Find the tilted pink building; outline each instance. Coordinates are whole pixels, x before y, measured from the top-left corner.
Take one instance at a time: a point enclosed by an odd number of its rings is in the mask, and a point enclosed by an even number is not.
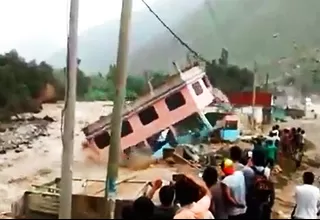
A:
[[[172,125],[182,120],[195,113],[199,113],[200,117],[205,118],[201,111],[213,101],[214,97],[211,91],[212,87],[204,71],[198,66],[193,66],[184,70],[177,74],[171,76],[167,82],[157,88],[151,93],[141,97],[139,99],[128,106],[126,106],[123,112],[122,136],[121,143],[122,150],[140,144],[148,145],[146,139],[168,128],[173,131]],[[92,143],[94,140],[97,149],[92,149],[104,155],[107,154],[103,152],[110,143],[111,114],[107,116],[103,116],[97,121],[89,125],[83,129],[87,139]]]

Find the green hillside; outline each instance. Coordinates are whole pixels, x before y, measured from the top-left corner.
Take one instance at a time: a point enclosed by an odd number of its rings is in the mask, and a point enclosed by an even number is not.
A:
[[[295,41],[299,50],[314,48],[320,46],[320,29],[317,27],[320,22],[320,17],[316,15],[320,10],[320,0],[315,0],[215,0],[208,0],[213,9],[212,12],[207,4],[203,4],[195,9],[193,13],[186,15],[180,24],[170,27],[193,48],[209,60],[220,56],[221,47],[226,47],[230,53],[230,62],[244,66],[252,67],[254,59],[261,66],[268,64],[282,57],[290,56],[296,52],[293,46]],[[131,71],[138,72],[144,69],[166,69],[171,66],[171,60],[184,61],[186,51],[165,29],[163,34],[149,41],[149,43],[139,49],[136,53],[131,56]]]
[[[82,62],[81,67],[86,73],[97,72],[108,73],[109,65],[115,63],[116,59],[116,54],[118,46],[119,24],[120,24],[119,20],[112,20],[101,25],[90,28],[79,36],[78,52]],[[163,29],[162,26],[152,14],[146,8],[140,11],[136,11],[132,13],[130,37],[130,53],[136,53],[134,52],[150,40],[155,38],[163,33]],[[197,3],[192,0],[157,0],[152,6],[159,14],[162,17],[166,20],[170,26],[175,24],[185,17],[186,13],[191,11],[203,2],[203,0],[197,0]],[[65,67],[66,48],[58,51],[46,60],[55,67]]]

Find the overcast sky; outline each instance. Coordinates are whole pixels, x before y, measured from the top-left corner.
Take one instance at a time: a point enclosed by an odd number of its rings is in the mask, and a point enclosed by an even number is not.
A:
[[[0,22],[1,26],[0,39],[0,54],[15,48],[30,60],[32,55],[39,59],[41,50],[50,52],[55,48],[62,47],[66,44],[67,28],[69,4],[70,0],[0,0]],[[121,4],[122,0],[80,0],[79,25],[79,33],[93,26],[101,24],[108,20],[116,19],[120,17]],[[144,6],[141,0],[133,0],[133,11],[141,10]],[[148,4],[157,0],[148,0]],[[34,51],[30,50],[34,47]]]

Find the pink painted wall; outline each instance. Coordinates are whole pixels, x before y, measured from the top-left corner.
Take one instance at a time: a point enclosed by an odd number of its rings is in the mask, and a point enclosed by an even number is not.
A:
[[[129,120],[134,132],[122,138],[121,144],[123,149],[136,144],[142,141],[142,137],[145,138],[149,137],[154,134],[168,127],[173,124],[182,120],[186,117],[193,113],[198,111],[197,107],[187,87],[185,87],[180,91],[185,98],[186,104],[172,111],[169,111],[165,103],[164,99],[160,100],[154,104],[156,110],[159,117],[158,119],[154,121],[147,125],[142,125],[138,116],[139,115],[133,115]]]
[[[193,82],[187,86],[188,89],[190,94],[195,101],[196,105],[198,109],[203,109],[209,105],[213,101],[214,97],[212,93],[210,91],[208,87],[207,89],[202,79],[198,79],[197,81]],[[197,83],[195,82],[199,82],[203,90],[203,93],[196,95],[196,94],[192,86],[192,84]]]
[[[158,115],[158,119],[154,121],[147,125],[143,125],[139,119],[138,115],[133,115],[128,119],[134,132],[130,134],[121,139],[121,145],[123,150],[133,145],[137,144],[145,139],[162,130],[182,120],[192,114],[209,105],[212,101],[214,97],[209,88],[206,87],[202,79],[198,79],[197,81],[194,81],[183,88],[180,91],[184,97],[186,104],[172,111],[168,109],[164,99],[160,100],[154,104],[154,106]],[[99,151],[100,161],[107,161],[107,152],[108,148],[100,149],[98,150],[94,143],[94,148]],[[198,81],[203,89],[203,94],[196,95],[196,94],[192,86],[192,84]]]

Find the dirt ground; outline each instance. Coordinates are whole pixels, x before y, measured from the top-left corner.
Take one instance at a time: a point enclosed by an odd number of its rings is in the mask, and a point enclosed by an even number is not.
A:
[[[61,111],[64,104],[45,104],[42,112],[35,116],[42,117],[46,115],[54,118],[57,121],[50,124],[47,129],[49,136],[42,136],[34,140],[32,144],[33,148],[20,153],[9,152],[0,156],[0,161],[1,165],[8,164],[0,168],[0,213],[10,211],[10,206],[12,202],[22,195],[25,190],[32,184],[43,183],[51,180],[60,175],[61,155],[62,145],[60,135]],[[106,174],[106,165],[101,166],[85,161],[84,156],[81,150],[81,142],[85,139],[80,129],[88,123],[95,121],[100,115],[105,115],[111,111],[112,107],[106,102],[78,102],[76,106],[76,117],[75,140],[74,156],[73,173],[74,177],[90,179],[104,179]],[[277,192],[277,202],[275,206],[275,211],[281,213],[281,218],[285,218],[289,216],[291,211],[291,206],[294,201],[292,196],[295,184],[299,183],[302,171],[290,176]],[[320,136],[318,133],[320,130],[320,119],[315,120],[292,120],[286,123],[281,124],[281,126],[299,126],[306,130],[307,138],[316,144],[320,142]],[[160,177],[164,179],[169,179],[175,170],[173,169],[169,172],[163,168],[156,167],[140,172],[139,179],[151,179]],[[307,156],[314,159],[320,158],[320,150],[316,148],[306,153]],[[121,168],[119,174],[119,179],[127,175],[130,171]],[[320,172],[314,167],[304,165],[306,169],[311,169],[320,177]],[[316,109],[319,115],[320,112],[320,106]],[[123,189],[127,192],[131,189]]]
[[[309,141],[315,145],[312,149],[308,149],[304,157],[302,167],[296,172],[291,172],[292,170],[282,175],[278,181],[280,186],[276,191],[276,203],[274,207],[274,211],[278,214],[274,217],[289,218],[293,208],[295,202],[293,197],[294,195],[295,186],[302,183],[302,179],[301,177],[303,172],[308,170],[314,172],[317,177],[320,177],[320,169],[319,171],[320,163],[320,147],[319,145],[320,137],[319,133],[320,129],[320,118],[316,119],[290,120],[284,123],[278,123],[282,127],[300,127],[306,131],[306,136]],[[317,114],[320,114],[320,105],[316,105],[315,110]],[[319,186],[319,182],[317,179],[315,184]],[[287,165],[290,166],[290,162],[286,162]]]

